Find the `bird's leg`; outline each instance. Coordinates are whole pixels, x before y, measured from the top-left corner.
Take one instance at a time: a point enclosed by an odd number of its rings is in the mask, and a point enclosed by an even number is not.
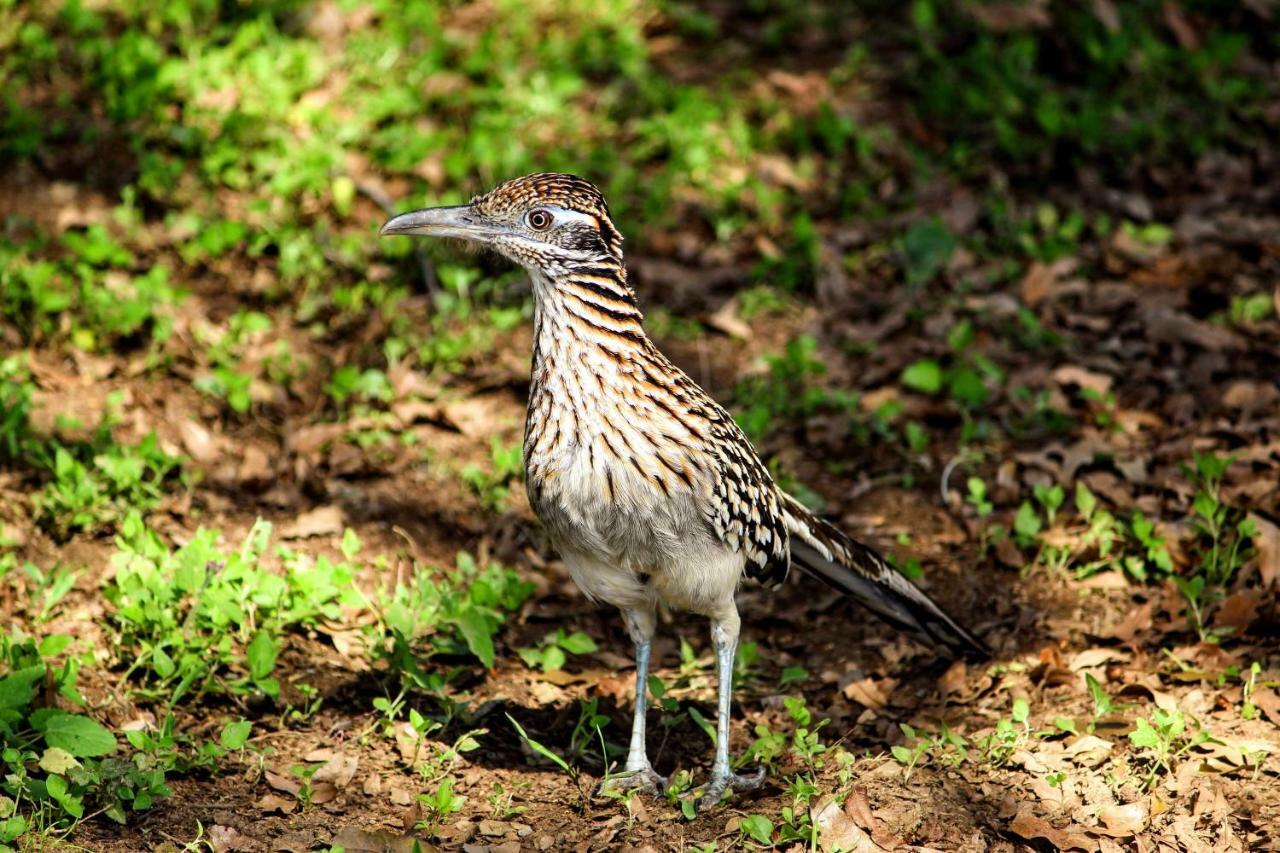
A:
[[[733,679],[733,665],[738,643],[740,621],[735,606],[721,617],[713,619],[711,632],[717,660],[718,689],[717,737],[715,754],[710,778],[694,806],[699,809],[719,804],[726,790],[751,790],[760,786],[766,776],[763,766],[749,776],[736,774],[731,771],[729,759],[730,719]]]
[[[600,792],[625,790],[631,788],[639,788],[660,792],[665,789],[667,779],[658,775],[653,769],[647,756],[646,739],[647,684],[652,638],[655,631],[655,613],[651,610],[624,609],[623,613],[628,629],[635,645],[636,667],[636,680],[634,710],[631,739],[627,759],[623,773],[606,779],[600,784]]]

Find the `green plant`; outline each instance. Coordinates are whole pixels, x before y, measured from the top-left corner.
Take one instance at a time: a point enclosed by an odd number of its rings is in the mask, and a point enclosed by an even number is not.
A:
[[[534,591],[533,583],[521,580],[514,571],[494,564],[482,570],[471,555],[459,552],[454,571],[419,567],[409,584],[382,591],[375,602],[378,615],[376,654],[384,660],[392,673],[409,685],[435,690],[444,686],[441,677],[423,669],[422,664],[429,656],[471,654],[487,668],[493,667],[495,656],[493,638],[503,624],[506,613],[517,609]]]
[[[62,709],[62,702],[81,709],[87,705],[76,684],[81,665],[92,661],[92,655],[64,655],[74,640],[68,635],[50,635],[38,640],[16,633],[0,638],[0,661],[4,673],[0,678],[0,760],[5,776],[0,788],[0,846],[9,845],[31,832],[62,835],[87,816],[103,814],[123,824],[128,812],[146,810],[158,799],[169,795],[164,774],[173,766],[144,751],[127,758],[118,756],[119,745],[115,734],[87,715]]]
[[[523,647],[515,650],[528,667],[536,666],[544,672],[548,672],[561,669],[567,660],[566,654],[588,654],[597,651],[597,645],[589,636],[580,631],[570,633],[559,627],[554,633],[546,634],[536,647]]]
[[[1136,728],[1127,735],[1130,743],[1142,751],[1142,756],[1148,764],[1148,771],[1144,781],[1145,788],[1153,787],[1158,776],[1169,771],[1173,761],[1192,748],[1208,742],[1216,742],[1208,731],[1196,723],[1196,731],[1192,734],[1187,733],[1187,721],[1180,710],[1155,708],[1150,719],[1139,718],[1136,722]]]
[[[461,475],[463,481],[480,500],[483,506],[491,512],[501,512],[504,508],[513,482],[517,482],[523,478],[523,448],[519,443],[505,447],[496,436],[491,441],[490,459],[492,471],[486,471],[478,465],[469,465],[462,470]]]
[[[273,526],[259,519],[235,551],[218,547],[219,532],[201,529],[179,549],[171,550],[134,513],[122,525],[113,562],[116,574],[102,594],[114,606],[113,620],[119,632],[115,653],[130,662],[124,678],[138,677],[135,689],[144,695],[163,696],[172,704],[190,694],[198,696],[209,691],[279,695],[279,682],[272,676],[288,630],[339,616],[343,609],[364,605],[364,598],[353,586],[355,566],[322,557],[314,560],[281,548],[282,572],[261,570]]]

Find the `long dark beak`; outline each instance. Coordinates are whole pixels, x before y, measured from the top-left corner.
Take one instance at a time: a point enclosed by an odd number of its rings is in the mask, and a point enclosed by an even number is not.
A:
[[[441,237],[452,237],[484,242],[496,232],[492,227],[481,220],[470,205],[458,205],[417,210],[396,216],[385,223],[380,230],[380,235],[419,235]]]

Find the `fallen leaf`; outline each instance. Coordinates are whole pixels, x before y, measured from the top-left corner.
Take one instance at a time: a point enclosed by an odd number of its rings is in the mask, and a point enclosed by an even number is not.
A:
[[[215,823],[208,830],[208,842],[214,853],[236,853],[258,849],[257,843],[234,828]]]
[[[1256,620],[1258,616],[1258,610],[1262,597],[1261,591],[1255,588],[1239,590],[1227,598],[1221,605],[1214,618],[1214,624],[1220,626],[1228,626],[1234,629],[1237,635],[1246,631]]]
[[[398,835],[387,830],[368,830],[353,826],[348,826],[341,829],[330,842],[332,846],[342,848],[348,853],[413,853],[417,850],[427,853],[434,853],[440,848],[412,836]]]
[[[354,777],[359,764],[358,756],[344,753],[337,753],[329,757],[326,762],[312,777],[313,782],[328,782],[340,789],[346,787]]]
[[[254,804],[260,810],[265,813],[269,813],[278,811],[282,814],[290,814],[296,809],[298,804],[296,799],[281,797],[279,795],[267,793]]]
[[[311,787],[310,796],[310,801],[315,804],[323,804],[334,800],[337,796],[337,787],[331,782],[321,781],[323,782],[314,782]]]
[[[1027,840],[1043,838],[1061,850],[1093,850],[1097,846],[1085,833],[1073,827],[1061,829],[1055,827],[1046,820],[1033,814],[1031,805],[1023,802],[1010,824],[1009,830]]]
[[[341,508],[334,505],[326,505],[305,512],[297,516],[292,524],[285,526],[281,534],[284,539],[298,539],[341,534],[345,527],[345,517]]]
[[[750,339],[752,335],[752,328],[738,316],[737,298],[731,298],[713,313],[708,316],[705,321],[707,325],[733,338],[744,340]]]
[[[1106,760],[1114,746],[1111,742],[1093,735],[1087,735],[1078,739],[1065,749],[1065,754],[1077,764],[1086,767],[1094,767]]]
[[[1063,257],[1048,265],[1038,262],[1032,262],[1020,284],[1020,293],[1024,302],[1030,307],[1034,307],[1050,296],[1061,278],[1074,270],[1078,264],[1077,259],[1070,257]]]
[[[1148,809],[1145,804],[1138,802],[1128,804],[1109,806],[1102,809],[1098,815],[1107,833],[1115,837],[1125,837],[1134,835],[1144,829],[1147,823],[1148,815]]]
[[[869,677],[852,682],[844,687],[842,692],[845,697],[875,711],[884,710],[888,704],[888,700],[893,685],[889,684],[887,691]]]
[[[1253,693],[1251,698],[1254,704],[1273,724],[1280,726],[1280,695],[1272,688],[1259,688]]]
[[[814,825],[819,831],[819,848],[824,851],[833,851],[838,850],[842,853],[871,853],[880,849],[857,823],[829,796],[824,796],[815,804],[810,807],[810,816]]]
[[[960,693],[965,688],[967,677],[967,666],[964,660],[955,660],[938,680],[938,688],[944,696]]]
[[[1082,651],[1073,656],[1069,664],[1070,670],[1077,671],[1098,667],[1110,661],[1121,659],[1127,659],[1128,655],[1116,649],[1104,648],[1093,648]]]
[[[178,423],[179,436],[186,451],[194,460],[202,464],[207,465],[219,456],[217,444],[211,432],[201,424],[185,418]]]
[[[282,773],[271,769],[267,769],[264,774],[267,782],[274,789],[291,794],[295,796],[301,791],[301,783],[299,779],[291,774]]]
[[[1056,369],[1052,375],[1054,380],[1061,385],[1073,385],[1085,390],[1089,390],[1103,396],[1112,389],[1113,380],[1110,376],[1073,365],[1065,365]]]
[[[1255,513],[1251,513],[1248,517],[1256,527],[1258,534],[1252,538],[1257,552],[1259,573],[1264,587],[1273,586],[1280,575],[1280,527]]]

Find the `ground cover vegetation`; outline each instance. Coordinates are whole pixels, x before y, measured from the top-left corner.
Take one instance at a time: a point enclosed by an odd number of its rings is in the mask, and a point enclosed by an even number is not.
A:
[[[0,613],[0,848],[128,851],[685,849],[1240,850],[1274,847],[1280,818],[1280,619],[1280,6],[1263,1],[793,3],[636,0],[398,4],[383,0],[0,3]],[[631,276],[660,345],[732,410],[788,490],[872,541],[994,647],[991,664],[949,664],[822,591],[745,589],[734,737],[739,762],[769,768],[766,787],[697,817],[687,795],[706,775],[715,672],[702,624],[673,617],[655,647],[650,752],[673,783],[663,797],[592,795],[624,753],[632,692],[628,641],[613,613],[587,606],[542,538],[523,495],[520,441],[529,364],[529,283],[494,259],[374,237],[389,211],[458,200],[508,177],[537,170],[574,170],[603,186],[626,237]]]

